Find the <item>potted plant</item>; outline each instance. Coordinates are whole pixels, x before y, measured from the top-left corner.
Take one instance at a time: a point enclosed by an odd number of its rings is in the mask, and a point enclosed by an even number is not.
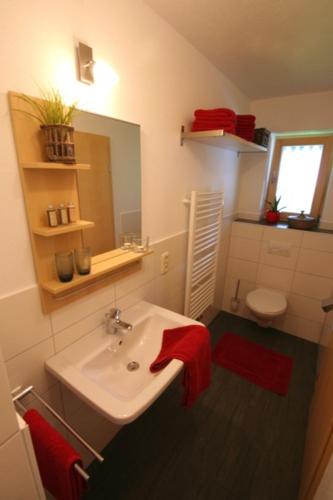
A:
[[[52,88],[48,91],[42,91],[43,100],[38,100],[21,93],[18,97],[30,106],[31,111],[23,110],[19,110],[40,122],[40,126],[44,134],[45,142],[45,150],[48,161],[67,163],[75,163],[75,153],[73,136],[74,134],[74,128],[70,125],[76,108],[76,103],[67,106],[58,90]]]
[[[287,207],[278,208],[281,200],[281,196],[278,198],[275,196],[272,201],[267,201],[267,203],[270,207],[270,209],[266,212],[266,216],[265,217],[267,222],[273,224],[279,222],[280,218],[280,211]]]

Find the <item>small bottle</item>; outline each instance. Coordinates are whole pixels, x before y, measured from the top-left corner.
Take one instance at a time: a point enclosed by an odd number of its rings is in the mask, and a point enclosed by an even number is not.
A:
[[[47,209],[46,214],[47,212],[47,218],[49,227],[56,227],[58,226],[57,213],[56,209],[50,204]]]
[[[68,219],[70,223],[72,223],[76,222],[76,213],[75,206],[72,202],[68,202],[67,205]]]
[[[60,204],[59,207],[59,216],[60,224],[65,225],[69,223],[68,218],[68,214],[67,209],[64,204]]]

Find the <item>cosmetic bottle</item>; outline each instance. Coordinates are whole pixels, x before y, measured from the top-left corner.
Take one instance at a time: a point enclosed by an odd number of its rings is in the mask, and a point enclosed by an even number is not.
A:
[[[64,204],[60,204],[59,209],[59,218],[60,224],[65,225],[69,223],[68,218],[68,214],[67,209]]]
[[[68,220],[71,224],[72,223],[76,222],[76,211],[75,206],[72,202],[68,202],[67,204]]]
[[[46,210],[47,216],[48,224],[50,227],[54,227],[58,226],[57,213],[56,209],[55,209],[52,204],[48,205],[47,212]]]

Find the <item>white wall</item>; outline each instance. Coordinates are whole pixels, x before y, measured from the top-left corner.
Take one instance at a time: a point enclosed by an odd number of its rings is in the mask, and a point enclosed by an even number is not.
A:
[[[264,127],[274,132],[329,130],[333,130],[333,91],[325,92],[281,97],[251,101],[251,112],[256,115],[257,127]],[[262,190],[267,173],[268,162],[264,155],[250,155],[242,157],[240,180],[240,190],[238,200],[238,211],[241,216],[249,218],[257,218],[261,211],[263,196]],[[321,227],[333,228],[333,176],[331,176],[329,188],[326,197],[321,222]]]
[[[228,106],[239,112],[247,112],[249,103],[246,97],[186,41],[139,0],[58,1],[56,5],[46,4],[41,0],[2,0],[0,10],[0,64],[3,69],[0,84],[1,153],[0,160],[0,220],[3,236],[0,247],[1,276],[0,285],[0,342],[3,348],[10,386],[31,384],[95,446],[100,450],[118,430],[59,385],[43,368],[46,359],[100,325],[104,314],[112,304],[125,309],[142,298],[179,312],[183,311],[188,209],[181,201],[192,190],[225,189],[225,215],[228,220],[234,214],[239,170],[237,154],[189,142],[180,148],[180,128],[182,124],[189,126],[194,108]],[[143,270],[113,286],[107,287],[49,316],[42,315],[36,285],[6,96],[8,89],[38,95],[36,84],[43,86],[52,84],[73,97],[80,97],[80,106],[85,109],[141,124],[143,232],[151,237],[155,254],[145,260]],[[89,86],[75,82],[74,42],[77,38],[88,43],[94,48],[97,72],[95,85]],[[162,277],[159,273],[159,255],[164,250],[170,251],[170,272]],[[32,400],[25,403],[37,406]]]
[[[46,6],[42,0],[34,0],[28,4],[18,0],[5,0],[1,4],[0,25],[3,41],[0,56],[0,64],[4,69],[0,83],[0,113],[2,125],[2,152],[0,162],[0,197],[2,204],[0,219],[3,230],[7,237],[0,249],[0,262],[6,262],[0,286],[0,296],[34,283],[33,270],[6,98],[7,90],[21,91],[35,95],[39,93],[36,84],[43,86],[51,84],[58,86],[67,95],[80,98],[82,108],[142,124],[142,140],[143,232],[155,240],[183,231],[187,225],[187,210],[180,200],[192,189],[217,189],[224,185],[226,192],[226,213],[233,212],[238,172],[236,154],[188,143],[181,149],[179,142],[181,124],[190,124],[193,110],[197,107],[228,106],[240,112],[248,111],[248,100],[221,73],[140,0],[97,1],[92,3],[75,0],[71,2],[60,0],[55,8]],[[75,79],[74,41],[78,38],[93,45],[98,72],[94,86],[77,83]],[[117,73],[119,80],[113,87],[110,75],[111,68]]]

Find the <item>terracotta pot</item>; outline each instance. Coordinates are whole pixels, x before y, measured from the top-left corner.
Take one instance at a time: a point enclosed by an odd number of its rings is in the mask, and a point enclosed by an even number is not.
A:
[[[270,210],[266,212],[266,221],[271,224],[276,224],[280,219],[280,212],[276,211],[274,211]]]

